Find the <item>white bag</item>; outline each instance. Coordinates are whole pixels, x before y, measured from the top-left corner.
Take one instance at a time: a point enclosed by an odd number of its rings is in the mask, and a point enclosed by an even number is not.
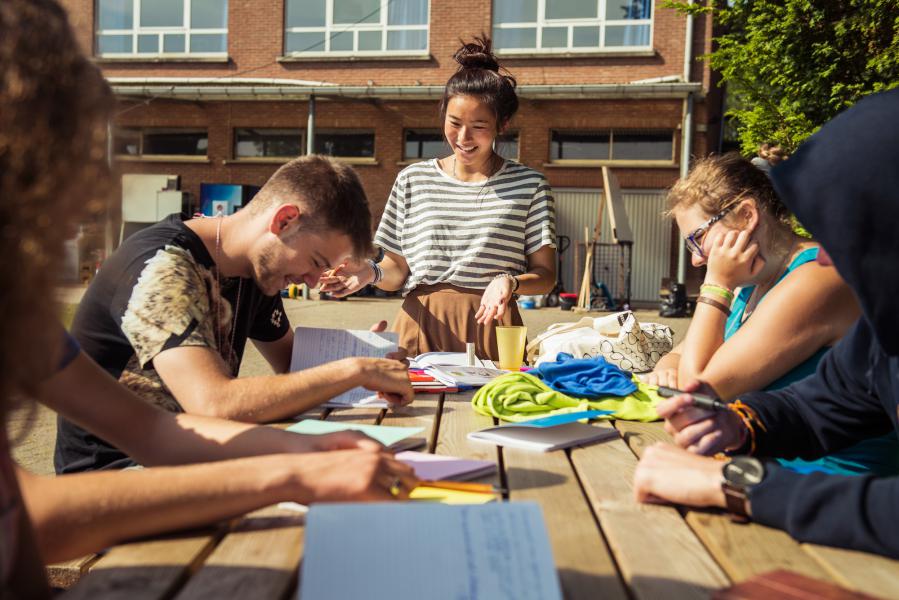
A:
[[[576,322],[554,324],[527,345],[527,357],[530,365],[556,361],[558,352],[565,352],[577,358],[585,358],[601,356],[611,363],[626,371],[637,372],[651,371],[660,358],[673,349],[673,337],[671,329],[666,325],[655,323],[640,324],[631,310],[595,318],[585,317]]]

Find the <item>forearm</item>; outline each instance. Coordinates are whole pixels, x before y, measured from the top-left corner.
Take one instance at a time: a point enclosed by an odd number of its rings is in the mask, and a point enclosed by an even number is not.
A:
[[[292,458],[288,456],[274,455],[202,465],[116,472],[102,472],[52,477],[40,477],[20,471],[19,478],[24,500],[33,523],[41,552],[46,561],[55,562],[98,551],[113,544],[136,537],[207,524],[236,516],[257,508],[289,499],[305,502],[312,495],[294,482],[285,466]]]
[[[385,291],[396,291],[402,289],[409,274],[408,267],[403,264],[399,261],[395,260],[386,254],[379,265],[383,274],[381,281],[375,286]]]
[[[363,384],[365,380],[365,367],[360,359],[348,358],[292,373],[280,375],[239,378],[224,378],[212,389],[207,390],[200,410],[193,410],[203,415],[254,423],[264,423],[293,417],[317,406],[331,398]]]
[[[311,449],[308,437],[248,424],[195,415],[171,413],[150,405],[116,381],[86,356],[82,354],[63,371],[42,385],[40,401],[70,420],[119,448],[143,465],[180,464],[286,452],[305,452]],[[140,423],[141,433],[136,435],[132,426]],[[158,440],[168,440],[163,445]]]
[[[714,307],[701,303],[697,303],[696,309],[683,343],[678,363],[678,381],[687,382],[697,379],[702,379],[703,372],[716,352],[724,344],[724,333],[726,318],[725,313]]]
[[[522,295],[535,295],[546,294],[552,289],[555,284],[555,274],[553,270],[540,266],[531,267],[528,272],[515,276],[519,283],[516,293]]]

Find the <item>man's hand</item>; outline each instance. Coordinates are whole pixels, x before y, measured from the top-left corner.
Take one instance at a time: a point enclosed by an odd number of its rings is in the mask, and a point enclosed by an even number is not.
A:
[[[640,502],[665,502],[698,507],[725,507],[726,503],[721,486],[723,479],[722,469],[725,463],[712,458],[697,456],[672,445],[660,442],[646,450],[635,471],[634,482],[635,499]]]
[[[656,407],[659,416],[665,419],[664,429],[672,436],[677,445],[697,454],[710,455],[727,450],[739,448],[748,433],[744,424],[737,414],[730,410],[708,411],[694,406],[692,395],[685,393],[659,403]],[[695,381],[683,387],[688,392],[715,392],[703,382]]]
[[[391,454],[381,451],[357,449],[308,454],[297,458],[293,467],[295,481],[305,493],[298,494],[298,500],[305,503],[326,502],[379,501],[405,498],[418,482],[411,467],[395,459]]]
[[[403,362],[387,358],[359,358],[349,359],[354,361],[356,370],[359,374],[360,384],[367,389],[375,392],[389,403],[396,406],[403,406],[412,402],[414,394],[409,378],[407,365]]]

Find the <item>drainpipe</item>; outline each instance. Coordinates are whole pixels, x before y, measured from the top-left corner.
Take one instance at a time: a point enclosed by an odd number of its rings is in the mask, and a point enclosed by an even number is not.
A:
[[[688,92],[683,105],[682,138],[680,173],[681,179],[686,178],[689,172],[690,152],[692,144],[692,134],[693,92]],[[683,79],[685,83],[689,83],[691,75],[693,24],[693,16],[688,14],[686,20]],[[677,281],[682,284],[686,282],[687,254],[683,239],[678,235],[678,254]],[[693,5],[692,0],[688,4]]]
[[[105,234],[104,235],[104,260],[108,258],[112,253],[114,249],[114,236],[112,222],[112,198],[107,198]],[[110,172],[116,172],[113,170],[114,156],[113,122],[110,119],[107,126],[107,160]]]
[[[308,112],[306,138],[306,154],[310,155],[314,153],[315,121],[315,94],[310,94],[308,102]]]

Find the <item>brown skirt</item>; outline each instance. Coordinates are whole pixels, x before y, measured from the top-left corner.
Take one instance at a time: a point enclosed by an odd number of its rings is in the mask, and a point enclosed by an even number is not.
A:
[[[484,326],[476,322],[475,315],[479,307],[483,290],[463,288],[449,284],[439,284],[428,286],[419,286],[407,295],[392,329],[399,334],[399,346],[405,349],[410,357],[431,351],[466,352],[466,342],[476,343],[476,357],[498,360],[495,325]],[[516,302],[511,300],[500,325],[524,325]]]

